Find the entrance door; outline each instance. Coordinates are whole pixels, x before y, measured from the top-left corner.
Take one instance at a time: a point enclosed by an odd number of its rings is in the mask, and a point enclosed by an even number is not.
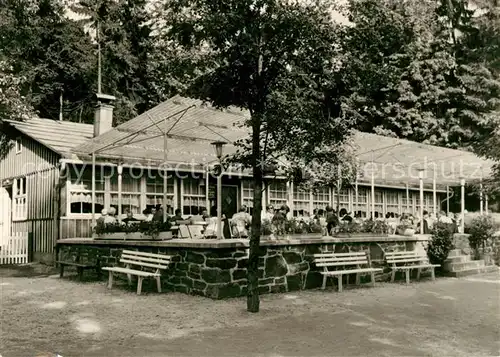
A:
[[[0,187],[0,246],[5,245],[9,236],[11,235],[11,210],[12,204],[10,195],[8,191],[5,187]]]
[[[237,213],[238,207],[238,186],[222,186],[222,211],[228,218],[232,218],[235,213]]]

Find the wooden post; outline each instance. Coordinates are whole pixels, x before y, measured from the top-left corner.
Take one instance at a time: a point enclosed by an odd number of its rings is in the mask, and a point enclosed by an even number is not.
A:
[[[358,179],[356,176],[355,189],[355,198],[354,207],[355,215],[357,214],[358,208],[358,197],[359,193],[358,188]]]
[[[167,168],[167,149],[166,118],[164,121],[165,126],[164,131],[164,160],[163,164],[164,166],[164,170],[163,175],[164,173],[163,182],[163,221],[166,222],[167,220],[167,205],[168,197],[167,193],[168,189]]]
[[[483,189],[482,178],[480,181],[480,215],[483,215]]]
[[[372,220],[375,220],[375,187],[374,168],[374,154],[372,150],[372,161],[371,180],[371,214]]]
[[[434,171],[433,182],[433,212],[435,217],[437,217],[437,200],[436,183],[436,174]]]
[[[447,185],[446,188],[447,200],[446,198],[447,208],[447,215],[448,215],[450,211],[449,208],[449,185]]]
[[[460,227],[461,233],[464,233],[464,229],[465,209],[465,179],[461,179],[460,181],[461,189],[461,220]]]
[[[121,222],[122,208],[122,179],[123,167],[121,163],[119,163],[117,168],[118,174],[118,202],[117,217],[119,222]]]
[[[222,178],[222,164],[220,164],[221,166],[220,172],[217,178],[217,239],[221,239],[223,238],[222,229]]]
[[[96,164],[95,152],[93,152],[92,155],[92,169],[91,198],[92,203],[91,207],[92,219],[92,228],[96,226],[95,206],[96,200],[95,193],[96,189],[96,185],[95,181],[96,177],[96,172],[95,168]]]
[[[420,233],[423,234],[424,234],[424,224],[423,219],[424,221],[423,214],[423,210],[424,212],[423,205],[424,198],[423,181],[423,170],[420,170],[419,173],[419,181],[420,201],[419,213],[420,217]]]
[[[488,205],[488,196],[486,193],[485,198],[485,212],[487,216],[489,214]]]
[[[205,175],[206,175],[205,180],[205,202],[206,208],[208,213],[211,214],[209,198],[209,169],[208,165],[206,166]]]
[[[408,214],[413,212],[410,212],[410,198],[409,189],[409,185],[410,184],[406,183],[406,199],[407,203],[406,206],[406,210]]]

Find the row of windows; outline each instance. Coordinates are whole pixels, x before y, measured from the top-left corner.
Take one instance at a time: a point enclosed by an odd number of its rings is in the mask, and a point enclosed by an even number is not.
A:
[[[336,205],[337,199],[340,207],[355,211],[370,210],[369,205],[370,188],[358,187],[357,196],[354,189],[342,189],[338,195],[327,188],[311,192],[301,190],[292,184],[293,188],[293,216],[308,215],[315,209],[325,209],[327,205]],[[142,180],[125,172],[122,176],[122,213],[127,209],[134,213],[139,213],[145,208],[150,208],[163,203],[163,192],[164,182],[161,176],[149,176]],[[91,213],[91,170],[86,170],[82,175],[72,174],[70,181],[70,213]],[[197,180],[182,180],[182,214],[187,215],[198,214],[206,205],[206,188],[204,182]],[[96,212],[100,212],[103,207],[113,207],[118,208],[118,177],[110,177],[109,182],[110,191],[106,193],[106,180],[98,175],[96,179]],[[383,212],[384,203],[387,212],[398,212],[400,207],[405,211],[407,205],[406,196],[403,192],[385,191],[376,190],[375,195],[375,211]],[[289,203],[288,186],[286,182],[275,181],[269,184],[266,193],[267,197],[266,201],[276,207]],[[253,182],[249,180],[242,180],[241,201],[251,209],[253,205]],[[167,184],[167,209],[173,212],[175,191],[173,180],[170,179]],[[413,202],[417,203],[415,209],[419,209],[419,192],[411,192],[409,210],[413,210]],[[432,194],[426,193],[424,197],[424,205],[427,209],[432,207]],[[23,192],[23,186],[20,182],[20,192]],[[141,189],[141,184],[145,185],[143,193]]]

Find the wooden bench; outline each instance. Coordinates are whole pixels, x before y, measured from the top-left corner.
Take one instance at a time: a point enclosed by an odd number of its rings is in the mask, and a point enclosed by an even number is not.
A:
[[[396,273],[398,271],[404,271],[406,276],[406,284],[410,284],[410,272],[413,268],[418,270],[417,276],[417,280],[420,279],[420,276],[422,269],[431,269],[431,274],[432,280],[435,280],[435,273],[434,271],[435,267],[440,267],[440,265],[434,264],[430,264],[427,256],[425,255],[419,254],[415,251],[409,251],[405,252],[386,252],[385,257],[387,264],[392,268],[391,282],[394,282]]]
[[[83,271],[88,269],[95,270],[98,276],[101,277],[101,271],[100,262],[98,258],[97,258],[96,262],[82,262],[78,254],[74,261],[68,260],[65,261],[61,260],[57,260],[55,263],[59,265],[60,271],[60,278],[63,278],[64,272],[64,266],[72,266],[76,267],[79,279],[82,280],[83,278]]]
[[[138,277],[137,290],[137,294],[140,295],[142,288],[142,282],[144,278],[153,278],[156,280],[158,292],[161,292],[161,270],[167,269],[171,260],[171,256],[161,254],[157,254],[142,252],[127,250],[123,250],[120,260],[120,263],[125,264],[125,267],[105,267],[101,269],[109,272],[108,288],[111,289],[113,282],[113,273],[119,273],[126,274],[130,286],[132,282],[130,277],[134,275]],[[139,267],[139,269],[132,269],[131,266]]]
[[[354,252],[352,253],[330,253],[314,254],[314,262],[317,267],[321,267],[324,269],[321,273],[323,276],[322,290],[326,288],[327,277],[336,277],[338,281],[338,291],[342,292],[342,276],[348,274],[356,274],[356,284],[360,285],[360,274],[371,274],[371,283],[373,287],[375,283],[375,278],[374,273],[383,270],[379,268],[372,268],[368,256],[366,252]]]

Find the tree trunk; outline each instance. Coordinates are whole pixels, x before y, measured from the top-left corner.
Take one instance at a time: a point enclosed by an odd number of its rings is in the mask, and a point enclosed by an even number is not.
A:
[[[252,164],[254,180],[254,192],[253,207],[249,253],[247,272],[248,291],[247,300],[247,312],[259,312],[260,301],[259,298],[259,285],[258,270],[260,251],[261,218],[262,204],[263,166],[261,160],[260,140],[261,122],[261,118],[260,113],[256,113],[252,118]]]

